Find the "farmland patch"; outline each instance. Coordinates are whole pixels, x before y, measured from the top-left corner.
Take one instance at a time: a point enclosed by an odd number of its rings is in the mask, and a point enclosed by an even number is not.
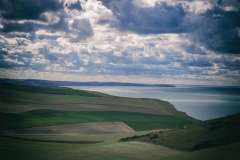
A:
[[[41,127],[25,128],[12,130],[13,133],[18,134],[106,134],[123,133],[134,132],[134,130],[122,122],[90,122],[88,123],[81,123],[71,124],[61,125],[49,126]]]

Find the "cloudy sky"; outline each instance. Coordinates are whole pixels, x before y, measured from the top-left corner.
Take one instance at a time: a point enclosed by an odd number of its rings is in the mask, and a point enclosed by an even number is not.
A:
[[[52,80],[83,81],[105,81],[151,83],[186,84],[240,85],[240,0],[221,0],[199,1],[189,0],[183,1],[171,0],[58,0],[0,0],[0,78],[26,79],[30,78]]]

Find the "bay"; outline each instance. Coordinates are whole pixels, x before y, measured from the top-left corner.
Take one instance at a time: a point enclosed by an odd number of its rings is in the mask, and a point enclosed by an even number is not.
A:
[[[200,120],[207,120],[222,117],[236,113],[240,112],[240,87],[218,86],[208,86],[186,85],[176,85],[176,87],[145,87],[119,86],[67,86],[70,88],[101,92],[104,93],[117,96],[137,98],[152,98],[164,100],[169,102],[174,105],[177,110],[184,112],[190,116]]]

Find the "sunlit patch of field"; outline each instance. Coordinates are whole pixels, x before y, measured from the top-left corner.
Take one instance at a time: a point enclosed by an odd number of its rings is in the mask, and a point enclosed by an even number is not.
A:
[[[75,144],[61,143],[38,142],[34,142],[12,139],[8,138],[0,137],[0,141],[3,143],[0,143],[0,159],[45,159],[93,159],[91,160],[100,159],[109,159],[113,160],[120,159],[163,159],[177,155],[182,154],[183,152],[175,150],[160,146],[157,146],[153,144],[141,142],[127,142],[127,143],[115,141],[111,142],[107,142],[92,144]]]
[[[12,130],[12,133],[19,134],[107,134],[122,133],[135,132],[135,131],[124,123],[122,122],[89,122],[85,123],[81,123],[71,124],[62,125],[50,126],[40,127],[24,128]]]
[[[166,128],[171,128],[175,126],[184,125],[192,123],[191,121],[182,118],[177,116],[166,115],[148,114],[144,113],[128,112],[103,111],[94,111],[88,112],[74,111],[52,110],[48,110],[40,109],[42,110],[37,110],[20,113],[0,113],[0,119],[2,123],[0,123],[0,129],[15,129],[35,127],[49,126],[58,125],[78,123],[95,122],[123,122],[132,128],[133,130],[138,131]]]

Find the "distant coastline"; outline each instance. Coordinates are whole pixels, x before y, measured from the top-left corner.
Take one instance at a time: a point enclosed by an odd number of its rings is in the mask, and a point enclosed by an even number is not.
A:
[[[2,78],[1,80],[0,78],[0,83],[7,83],[16,84],[29,85],[33,85],[50,86],[140,86],[145,87],[143,86],[151,87],[149,86],[156,87],[176,87],[175,85],[167,84],[150,84],[134,83],[130,83],[112,82],[78,82],[60,81],[40,80],[34,79],[14,79]]]

